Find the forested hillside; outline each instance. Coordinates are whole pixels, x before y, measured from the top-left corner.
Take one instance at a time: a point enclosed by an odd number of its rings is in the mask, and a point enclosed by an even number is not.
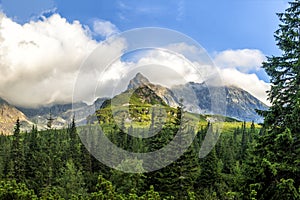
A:
[[[198,158],[199,149],[208,127],[214,125],[209,123],[201,126],[191,147],[174,163],[160,170],[148,173],[140,173],[132,174],[110,169],[94,158],[90,154],[82,143],[76,131],[75,123],[70,124],[69,128],[62,130],[53,130],[39,131],[34,127],[29,133],[20,133],[18,121],[13,136],[0,136],[0,168],[1,180],[0,199],[30,199],[34,198],[49,199],[167,199],[229,199],[247,197],[251,194],[243,194],[243,174],[247,171],[244,164],[248,157],[248,150],[256,143],[256,139],[262,132],[252,124],[237,122],[227,122],[227,130],[223,133],[216,146],[206,158],[202,159]],[[109,137],[112,141],[122,148],[135,152],[143,152],[152,151],[159,148],[170,140],[177,128],[175,123],[173,123],[161,130],[160,134],[149,141],[143,141],[137,138],[129,138],[116,127]],[[138,167],[144,167],[140,161],[127,159],[122,166],[131,165]],[[97,148],[96,144],[90,148]]]

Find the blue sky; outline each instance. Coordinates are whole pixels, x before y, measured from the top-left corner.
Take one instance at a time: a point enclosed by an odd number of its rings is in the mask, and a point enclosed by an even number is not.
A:
[[[168,28],[176,30],[188,35],[197,41],[210,52],[218,51],[229,49],[256,48],[268,55],[279,54],[273,38],[273,33],[277,28],[279,22],[275,13],[281,12],[286,8],[287,4],[286,0],[214,0],[207,1],[191,0],[186,1],[180,0],[163,1],[159,0],[132,0],[128,1],[116,0],[86,0],[82,1],[66,0],[58,0],[54,1],[44,0],[1,0],[3,10],[9,18],[10,17],[21,23],[27,22],[35,16],[39,15],[43,12],[53,12],[58,13],[70,21],[79,20],[81,23],[91,25],[94,19],[101,19],[110,21],[118,27],[120,31],[125,31],[132,28],[152,26]]]
[[[89,30],[91,39],[98,42],[104,39],[112,33],[126,31],[134,28],[147,27],[161,27],[176,30],[192,38],[205,48],[216,63],[230,80],[230,73],[256,82],[256,88],[244,88],[261,98],[262,91],[258,92],[260,85],[265,89],[269,80],[266,74],[260,67],[262,61],[268,56],[280,54],[273,36],[274,32],[278,27],[279,21],[275,13],[284,11],[288,5],[288,0],[180,0],[86,0],[82,1],[66,0],[0,0],[0,8],[6,19],[12,20],[6,26],[2,25],[3,31],[2,36],[7,43],[7,49],[13,49],[5,54],[17,55],[20,49],[12,48],[21,44],[34,44],[41,47],[44,43],[34,38],[37,34],[45,36],[45,30],[41,28],[48,26],[48,30],[58,30],[47,33],[47,37],[58,38],[66,42],[65,36],[56,36],[52,34],[58,34],[64,29],[55,24],[62,24],[66,30],[79,31],[76,37],[80,37],[80,41],[94,45],[93,41],[86,39],[84,31]],[[17,39],[22,37],[9,33],[15,30],[26,33],[26,37],[32,34],[32,39]],[[20,69],[24,67],[22,61],[20,65],[15,67]],[[81,27],[77,26],[74,20],[78,21]],[[14,81],[9,79],[4,85]],[[236,84],[240,84],[242,80],[236,80]],[[5,96],[2,91],[0,87],[0,95]],[[6,99],[13,99],[8,94]],[[50,19],[56,13],[56,17]],[[250,82],[243,85],[251,85]],[[70,66],[71,70],[75,66]],[[45,24],[39,23],[41,21]]]

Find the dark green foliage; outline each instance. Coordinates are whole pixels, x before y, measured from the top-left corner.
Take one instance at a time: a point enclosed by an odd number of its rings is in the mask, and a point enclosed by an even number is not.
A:
[[[247,131],[246,128],[246,122],[244,122],[242,128],[242,133],[241,148],[240,156],[239,160],[245,160],[246,156],[247,151],[246,153],[246,151],[248,147],[249,138],[247,137],[249,136]]]
[[[23,183],[18,183],[14,180],[7,180],[5,181],[0,181],[0,199],[4,199],[11,200],[9,199],[20,200],[32,200],[37,199],[37,197],[34,193],[34,191],[27,188],[27,186]]]
[[[9,168],[9,172],[8,176],[14,179],[16,179],[17,182],[20,182],[24,180],[25,172],[25,164],[23,147],[20,134],[20,122],[18,118],[17,120],[13,136],[12,146],[11,148],[10,159],[8,163],[9,165],[8,170]]]
[[[112,173],[111,180],[117,188],[116,191],[119,193],[127,194],[134,190],[136,194],[141,194],[141,192],[145,187],[145,181],[146,177],[144,174],[140,173],[127,173],[123,171],[129,171],[130,169],[134,169],[138,171],[142,171],[143,169],[142,161],[135,159],[127,159],[122,162],[118,167],[117,165],[117,170],[113,170]]]
[[[267,62],[263,63],[263,67],[271,78],[272,87],[268,94],[272,105],[268,111],[260,112],[265,118],[264,125],[264,131],[260,138],[259,137],[245,168],[245,185],[249,186],[245,189],[245,193],[248,193],[250,199],[254,196],[258,199],[299,199],[300,177],[300,119],[300,47],[300,4],[299,0],[291,1],[289,8],[283,13],[278,14],[281,23],[278,30],[275,33],[275,38],[278,46],[283,55],[268,57]]]
[[[216,153],[215,148],[213,148],[211,152],[204,158],[200,161],[201,172],[199,176],[197,181],[199,186],[199,188],[204,188],[211,189],[215,187],[217,183],[219,183],[221,180],[221,171]]]
[[[69,199],[73,197],[79,198],[77,197],[85,197],[87,196],[85,187],[84,186],[84,181],[83,176],[81,170],[77,169],[72,159],[71,159],[69,160],[68,160],[65,167],[60,170],[61,174],[57,180],[58,184],[57,188],[59,193],[63,198],[68,199]]]
[[[268,94],[272,104],[269,111],[263,112],[262,113],[265,117],[265,126],[272,130],[281,132],[284,131],[285,127],[289,127],[293,133],[299,133],[299,124],[300,120],[298,116],[300,109],[300,75],[300,57],[299,59],[300,51],[300,29],[299,31],[300,23],[300,2],[297,0],[290,3],[290,6],[285,13],[279,13],[278,15],[281,22],[278,29],[275,33],[275,38],[277,42],[277,45],[282,52],[282,56],[275,56],[269,57],[267,62],[263,63],[263,67],[271,78],[272,87]]]
[[[8,155],[1,153],[0,160],[1,177],[6,178],[10,181],[18,181],[19,185],[13,185],[14,189],[25,186],[34,195],[41,199],[155,199],[215,199],[223,196],[236,197],[240,196],[239,189],[241,172],[240,165],[235,162],[240,156],[243,130],[248,133],[252,130],[245,125],[222,135],[216,147],[218,154],[215,149],[204,159],[198,158],[200,148],[210,123],[199,130],[192,144],[183,154],[180,158],[166,167],[150,173],[139,173],[133,174],[111,169],[95,159],[87,149],[97,151],[99,139],[97,134],[93,134],[93,126],[90,127],[92,134],[88,135],[83,131],[79,137],[74,120],[67,129],[57,130],[51,129],[39,132],[34,126],[29,133],[20,133],[16,125],[15,135],[9,136],[0,136],[0,152],[10,152]],[[138,138],[127,135],[116,126],[109,127],[108,138],[122,148],[137,152],[147,152],[159,149],[170,142],[178,131],[183,131],[178,144],[173,150],[183,151],[180,146],[187,143],[189,134],[196,134],[194,129],[179,118],[186,113],[178,113],[182,110],[177,108],[177,120],[166,122],[157,135],[149,138]],[[135,168],[146,169],[149,164],[156,165],[158,159],[146,164],[134,158],[124,158],[123,162],[116,168],[124,170]],[[11,159],[18,148],[23,156],[22,160],[16,159],[25,170],[22,178],[17,179],[14,175],[16,170]],[[132,133],[141,133],[146,132],[150,129],[128,127],[128,131]],[[286,190],[291,190],[291,182],[283,182],[281,188],[287,184]],[[289,137],[286,137],[284,145],[288,148]],[[163,159],[168,159],[168,155],[161,155]],[[114,157],[115,152],[108,150]],[[246,146],[251,146],[248,139]],[[100,182],[96,179],[101,175]],[[255,138],[258,131],[254,131]]]

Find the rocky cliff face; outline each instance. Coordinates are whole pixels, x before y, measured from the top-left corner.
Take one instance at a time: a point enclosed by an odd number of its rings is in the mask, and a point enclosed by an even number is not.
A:
[[[16,124],[17,119],[19,119],[21,124],[21,130],[28,130],[31,128],[32,124],[27,118],[24,113],[23,113],[19,110],[2,99],[0,99],[0,134],[8,135],[13,134],[15,124]]]
[[[137,73],[135,77],[131,80],[130,80],[127,90],[131,89],[135,89],[143,85],[145,85],[151,89],[153,91],[161,98],[170,106],[172,107],[176,107],[180,104],[177,103],[179,102],[177,98],[172,91],[172,90],[169,89],[160,85],[157,85],[153,84],[145,77],[140,73]]]
[[[225,100],[224,105],[226,104],[226,116],[238,119],[244,121],[249,121],[262,122],[263,118],[256,113],[255,109],[261,110],[265,110],[269,108],[263,103],[255,97],[246,91],[242,89],[232,86],[226,86],[222,88],[226,97],[219,97]],[[199,113],[205,113],[220,114],[218,113],[212,113],[211,95],[209,89],[205,83],[195,83],[191,82],[184,85],[177,86],[173,88],[173,91],[177,97],[182,97],[185,101],[188,107],[192,108],[191,111]],[[218,90],[219,88],[215,87],[209,88],[213,90]],[[189,97],[190,94],[191,98],[184,98],[185,97]],[[195,95],[191,95],[192,92]]]
[[[186,110],[190,112],[204,114],[225,114],[223,113],[213,112],[211,95],[210,94],[211,90],[217,91],[222,90],[225,95],[219,98],[224,101],[224,104],[226,112],[226,116],[238,119],[244,121],[249,121],[262,122],[263,118],[256,113],[255,109],[261,110],[265,110],[269,108],[259,100],[252,95],[246,91],[237,87],[232,86],[218,87],[210,87],[209,89],[205,83],[198,83],[190,82],[184,85],[180,85],[170,88],[171,89],[161,86],[150,83],[148,79],[139,73],[129,82],[128,89],[136,88],[142,85],[146,85],[165,101],[169,106],[174,107],[178,106],[181,100],[182,100]]]

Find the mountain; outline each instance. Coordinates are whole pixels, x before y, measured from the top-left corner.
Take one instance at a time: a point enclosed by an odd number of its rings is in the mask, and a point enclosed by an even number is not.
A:
[[[169,88],[156,84],[151,83],[147,78],[140,73],[137,73],[135,77],[129,81],[126,91],[116,97],[112,99],[116,104],[116,98],[119,101],[123,101],[124,104],[128,103],[128,99],[135,100],[143,100],[142,96],[150,94],[150,99],[143,99],[150,105],[151,98],[157,100],[162,105],[166,104],[171,107],[175,108],[180,104],[180,100],[182,100],[186,110],[191,113],[204,114],[221,114],[219,113],[212,113],[210,95],[209,90],[205,83],[198,83],[190,82],[183,85],[179,85]],[[53,128],[59,128],[66,127],[72,119],[75,111],[78,124],[85,124],[89,121],[93,121],[97,120],[93,116],[93,111],[108,104],[107,98],[98,98],[91,106],[81,102],[73,104],[58,104],[36,108],[26,108],[18,107],[17,109],[24,113],[28,118],[29,120],[38,125],[41,129],[46,128],[47,120],[50,113],[55,120],[53,122]],[[213,89],[224,89],[226,97],[226,116],[243,121],[249,121],[262,122],[263,118],[256,113],[255,109],[264,110],[268,109],[268,107],[256,98],[246,91],[236,87],[230,86],[223,87],[216,87]],[[142,102],[135,102],[139,104],[145,104]],[[124,99],[126,95],[127,103]],[[90,119],[86,119],[88,115]],[[134,95],[130,97],[133,93]]]
[[[133,89],[128,89],[120,94],[112,98],[105,101],[100,108],[96,113],[99,123],[112,123],[117,122],[117,124],[121,124],[126,122],[130,122],[137,123],[140,125],[149,125],[151,118],[152,112],[156,109],[155,111],[159,111],[160,108],[163,108],[169,111],[172,110],[174,114],[175,109],[168,106],[164,100],[159,96],[147,85],[142,84],[138,87],[136,84]],[[130,82],[133,83],[133,81]]]
[[[167,104],[164,99],[149,87],[156,89],[158,88],[164,91],[170,91],[170,90],[161,86],[156,86],[152,84],[145,78],[138,74],[134,79],[130,81],[128,89],[112,98],[105,101],[100,108],[96,111],[96,115],[89,116],[88,122],[93,123],[99,122],[103,126],[103,130],[107,130],[107,125],[113,128],[115,124],[119,127],[128,127],[132,126],[136,128],[139,127],[139,128],[143,127],[141,131],[143,132],[144,128],[159,128],[169,123],[176,123],[176,120],[178,109]],[[196,125],[200,120],[205,121],[215,119],[216,116],[197,114],[189,112],[184,112],[185,123]],[[238,121],[227,117],[224,120],[228,122]]]
[[[151,84],[149,80],[144,76],[141,73],[137,73],[134,78],[130,80],[128,85],[127,90],[134,89],[140,87],[142,85],[147,85]]]
[[[151,89],[153,91],[161,98],[170,106],[173,107],[177,107],[179,104],[179,102],[177,98],[172,91],[172,90],[169,89],[160,85],[156,85],[152,83],[145,77],[140,73],[137,73],[135,77],[131,80],[130,81],[128,85],[127,90],[137,88],[143,85],[145,85]]]
[[[255,97],[246,91],[240,88],[233,86],[228,86],[220,87],[215,86],[209,88],[214,91],[221,90],[225,90],[226,100],[226,116],[238,119],[244,121],[249,121],[262,122],[263,118],[256,113],[255,109],[262,110],[267,110],[269,106],[267,106]],[[189,82],[189,83],[172,88],[172,90],[178,98],[184,98],[185,104],[191,112],[202,113],[207,113],[218,114],[220,113],[212,113],[211,104],[210,94],[209,89],[205,83],[199,83]],[[191,96],[191,93],[196,94]]]
[[[15,124],[16,124],[17,119],[19,119],[21,124],[21,128],[23,131],[26,130],[30,130],[32,126],[32,124],[27,118],[24,113],[23,113],[15,107],[11,105],[7,102],[4,100],[0,98],[0,134],[9,135],[13,133]]]
[[[170,107],[175,107],[179,105],[179,100],[183,100],[184,104],[186,110],[193,113],[204,114],[224,114],[222,113],[212,113],[210,94],[209,89],[205,83],[198,83],[190,82],[183,85],[178,85],[171,88],[167,88],[160,85],[151,84],[148,79],[139,73],[129,82],[128,89],[136,88],[142,85],[146,85],[152,90],[167,103]],[[265,110],[269,108],[263,103],[255,97],[246,91],[237,87],[232,86],[228,86],[220,87],[214,86],[216,87],[209,87],[215,91],[220,90],[225,90],[226,100],[226,116],[240,120],[245,121],[249,121],[262,122],[263,118],[256,113],[255,109],[261,110]]]
[[[81,102],[72,104],[73,103],[63,104],[57,104],[35,108],[30,108],[18,107],[18,109],[24,113],[34,124],[38,125],[38,128],[42,129],[46,129],[47,127],[48,118],[50,117],[50,113],[51,113],[51,117],[55,120],[53,120],[52,128],[58,128],[67,127],[70,122],[71,122],[74,115],[74,110],[78,115],[83,116],[87,116],[92,112],[91,110],[100,108],[101,104],[108,98],[98,98],[92,105],[88,105],[85,103]],[[85,118],[81,120],[83,121],[77,123],[81,124],[85,124],[86,122],[86,118]]]

